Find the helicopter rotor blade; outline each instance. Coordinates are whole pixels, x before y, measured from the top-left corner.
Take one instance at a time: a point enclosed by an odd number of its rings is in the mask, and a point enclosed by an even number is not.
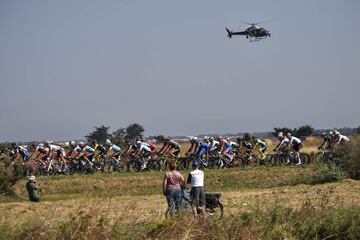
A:
[[[257,23],[254,24],[256,25],[266,23],[274,21],[280,20],[280,18],[277,18],[273,19],[261,22]]]
[[[248,25],[254,25],[256,23],[252,23],[240,21],[238,22]]]

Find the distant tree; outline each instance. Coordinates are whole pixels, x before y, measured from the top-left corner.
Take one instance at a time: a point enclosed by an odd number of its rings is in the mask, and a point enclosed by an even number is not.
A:
[[[291,129],[286,127],[282,127],[284,128],[274,128],[274,131],[271,133],[276,137],[278,136],[279,132],[283,132],[284,134],[289,133],[294,134],[294,130]]]
[[[359,136],[360,134],[360,126],[359,126],[356,131]]]
[[[249,141],[251,138],[249,133],[245,133],[243,138],[245,141]]]
[[[137,138],[142,138],[144,130],[143,126],[137,123],[132,123],[134,124],[130,124],[126,129],[126,134],[125,138],[131,140],[133,140]]]
[[[105,143],[106,139],[111,138],[111,136],[108,132],[108,131],[110,127],[106,127],[103,125],[99,126],[101,127],[95,127],[95,130],[89,134],[90,135],[85,136],[87,140],[97,140],[98,143]]]
[[[149,136],[148,140],[149,139],[154,140],[158,142],[164,141],[162,140],[166,137],[162,135],[157,135],[155,136]]]
[[[124,140],[126,135],[126,129],[124,128],[119,128],[119,129],[115,131],[110,135],[112,135],[111,138],[112,143],[116,144],[117,145],[122,145],[124,144]]]
[[[314,128],[310,125],[305,125],[300,127],[294,131],[294,134],[299,137],[306,137],[312,135],[314,131]]]

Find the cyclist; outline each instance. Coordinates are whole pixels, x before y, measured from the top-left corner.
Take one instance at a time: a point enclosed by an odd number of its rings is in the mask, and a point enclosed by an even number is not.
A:
[[[154,159],[158,151],[157,147],[151,142],[149,141],[144,142],[147,144],[148,144],[151,150],[150,158],[153,158]]]
[[[200,160],[203,159],[205,153],[205,166],[209,165],[208,164],[209,155],[210,145],[209,139],[206,135],[204,138],[204,139],[199,141],[198,153],[197,153]]]
[[[168,138],[164,138],[163,143],[163,145],[159,152],[159,154],[166,154],[172,158],[173,159],[178,158],[180,151],[181,151],[180,146],[177,142]]]
[[[112,143],[110,139],[108,139],[107,138],[106,143],[108,146],[108,148],[107,155],[116,162],[118,163],[120,161],[121,155],[121,147],[118,146]]]
[[[21,157],[24,162],[28,160],[30,156],[30,154],[26,147],[21,145],[19,145],[15,142],[12,142],[11,145],[13,149],[13,153],[14,161],[17,160],[21,155]]]
[[[96,154],[94,159],[97,160],[98,160],[98,156],[100,156],[100,154],[103,161],[106,158],[107,150],[102,144],[98,144],[97,140],[92,140],[91,143],[92,143],[94,147],[93,147],[95,150],[95,154],[96,152],[97,151],[99,152]]]
[[[332,137],[333,133],[332,131],[328,133],[325,132],[321,134],[321,137],[323,140],[322,144],[318,147],[319,151],[321,149],[330,149],[332,144]]]
[[[66,162],[65,160],[66,156],[66,152],[65,152],[64,148],[60,147],[61,146],[56,145],[49,141],[48,140],[45,144],[45,145],[49,150],[48,154],[48,158],[51,159],[54,153],[56,154],[56,159],[60,161],[61,164],[62,162],[62,168],[59,169],[60,173],[61,172],[65,171],[66,166]]]
[[[278,144],[274,149],[275,152],[279,150],[283,150],[287,147],[290,142],[287,136],[284,135],[283,132],[279,132],[278,136],[277,137],[280,142]]]
[[[29,158],[29,159],[33,159],[34,158],[43,164],[45,164],[44,160],[45,162],[46,160],[49,152],[49,148],[46,148],[43,143],[32,142],[32,146],[35,150],[31,155]]]
[[[125,142],[127,146],[127,147],[124,152],[123,155],[126,156],[127,156],[134,153],[134,151],[135,153],[137,148],[136,144],[133,144],[130,140],[126,139]]]
[[[231,161],[233,157],[232,153],[231,155],[232,148],[230,143],[228,139],[226,138],[219,137],[220,151],[221,155],[222,154]]]
[[[259,152],[260,154],[259,159],[264,160],[266,157],[267,144],[265,140],[261,140],[258,138],[254,138],[254,143],[253,152],[258,146],[259,148]]]
[[[148,162],[150,155],[151,157],[151,150],[150,146],[146,143],[142,141],[138,140],[137,139],[136,146],[137,144],[137,149],[134,155],[138,158],[139,156],[143,163],[141,167],[141,169],[145,169],[146,168],[147,160]]]
[[[209,140],[210,142],[210,151],[209,149],[210,154],[214,152],[218,152],[220,149],[220,145],[219,141],[216,140],[212,137],[211,136]]]
[[[287,136],[289,140],[289,144],[288,144],[287,148],[294,151],[296,155],[298,162],[296,165],[300,165],[301,163],[300,155],[299,152],[302,147],[301,140],[298,138],[294,136],[293,137],[291,133],[287,133]]]
[[[243,153],[243,156],[248,157],[250,157],[247,159],[251,159],[251,156],[253,148],[252,144],[246,139],[238,138],[237,137],[237,142],[239,146],[238,149],[239,149],[239,153]]]
[[[80,159],[81,157],[86,161],[92,166],[94,166],[93,165],[92,161],[95,155],[95,149],[92,147],[88,145],[86,145],[82,142],[79,142],[79,145],[82,149],[78,156]]]
[[[186,155],[188,155],[193,154],[198,152],[199,144],[199,138],[197,137],[191,136],[193,137],[189,137],[189,138],[191,145],[187,152],[186,151]]]
[[[80,153],[82,150],[82,148],[78,145],[77,145],[75,141],[70,141],[69,143],[70,149],[68,153],[68,156],[71,158],[77,158]]]
[[[335,130],[334,132],[334,136],[332,144],[333,148],[334,147],[340,144],[343,144],[348,142],[351,140],[348,137],[341,134],[340,133],[339,131]]]

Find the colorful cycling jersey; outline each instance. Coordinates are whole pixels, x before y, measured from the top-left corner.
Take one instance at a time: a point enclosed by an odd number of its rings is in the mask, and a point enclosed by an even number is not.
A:
[[[77,145],[77,146],[72,149],[72,151],[74,151],[78,153],[79,153],[83,150],[82,149],[81,147]]]
[[[299,138],[292,136],[291,137],[289,140],[289,143],[295,145],[301,144],[301,140]]]
[[[210,151],[211,149],[211,151],[217,149],[220,145],[219,141],[213,140],[211,143]]]
[[[287,137],[284,137],[280,143],[280,145],[278,146],[287,145],[291,142],[290,141]]]
[[[87,145],[88,146],[86,146],[81,150],[88,154],[92,154],[95,153],[95,149]]]
[[[198,153],[200,157],[203,157],[204,153],[208,153],[210,149],[211,144],[206,142],[202,140],[199,142],[199,146]]]
[[[325,142],[331,142],[332,141],[332,137],[328,134],[324,136],[323,139]]]
[[[221,138],[219,142],[222,149],[227,146],[229,145],[229,143],[226,139],[222,138]]]
[[[255,146],[256,147],[257,146],[261,146],[259,147],[263,148],[267,147],[267,143],[265,141],[258,139],[257,140]]]
[[[150,142],[146,142],[146,143],[150,148],[152,150],[156,150],[157,148],[154,144]]]
[[[47,154],[49,152],[49,148],[47,148],[41,145],[38,145],[35,150],[35,152],[40,152],[42,154]]]
[[[252,149],[252,144],[250,142],[246,141],[244,141],[243,144],[244,147],[249,150],[250,149]]]
[[[96,143],[94,149],[100,151],[102,153],[106,153],[106,149],[103,145],[99,144]]]
[[[65,151],[63,148],[57,145],[50,144],[49,147],[49,151],[52,152]]]
[[[121,148],[118,146],[114,144],[112,144],[111,146],[110,144],[109,150],[115,152],[121,152]]]
[[[343,143],[351,141],[350,140],[347,136],[341,135],[340,135],[337,140],[336,142]]]
[[[180,145],[176,142],[172,140],[169,140],[168,144],[172,147],[170,148],[179,149],[180,149]]]
[[[139,145],[139,152],[143,151],[150,152],[151,152],[151,148],[150,148],[149,144],[145,143],[146,142],[141,142]]]
[[[24,160],[30,156],[30,154],[28,150],[23,146],[19,145],[20,146],[16,146],[15,151],[15,155],[20,154]]]

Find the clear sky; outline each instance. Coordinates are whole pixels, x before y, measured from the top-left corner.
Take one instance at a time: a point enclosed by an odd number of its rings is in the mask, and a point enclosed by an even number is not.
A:
[[[57,140],[81,138],[101,124],[111,127],[111,131],[137,121],[145,127],[147,135],[188,135],[204,133],[228,133],[260,131],[267,131],[275,127],[296,127],[308,123],[317,128],[355,127],[360,125],[360,81],[359,77],[360,61],[360,0],[311,0],[291,1],[287,0],[239,1],[188,0],[180,1],[159,0],[147,1],[120,0],[108,1],[73,0],[63,1],[32,1],[2,0],[0,4],[0,141],[16,141],[51,139]],[[224,26],[237,31],[246,27],[240,21],[259,22],[275,18],[281,20],[261,25],[271,32],[272,37],[252,44],[241,35],[227,40]]]

